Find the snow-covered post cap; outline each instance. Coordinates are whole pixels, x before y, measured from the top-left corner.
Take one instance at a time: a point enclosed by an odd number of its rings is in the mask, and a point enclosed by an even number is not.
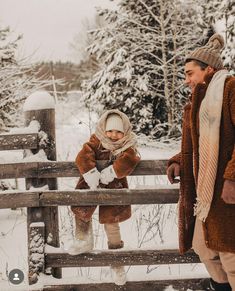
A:
[[[24,113],[26,111],[36,110],[49,109],[55,109],[55,101],[53,97],[46,91],[37,91],[28,96],[24,104],[23,109]]]
[[[55,101],[53,97],[45,90],[40,90],[42,91],[37,91],[28,96],[25,102],[23,107],[25,123],[25,127],[29,127],[32,123],[32,121],[37,121],[39,125],[41,139],[43,131],[47,135],[48,143],[47,147],[45,149],[46,155],[49,160],[56,160],[55,129]],[[41,142],[42,140],[38,141]]]

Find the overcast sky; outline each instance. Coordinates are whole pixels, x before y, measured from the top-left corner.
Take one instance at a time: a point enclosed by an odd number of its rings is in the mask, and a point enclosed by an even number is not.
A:
[[[23,40],[21,43],[20,54],[27,56],[33,54],[33,59],[50,60],[64,60],[62,61],[72,60],[72,53],[69,48],[69,44],[73,39],[74,35],[82,29],[81,23],[85,18],[92,19],[95,14],[95,7],[112,7],[116,4],[107,0],[0,0],[0,26],[9,25],[16,33],[24,35]]]

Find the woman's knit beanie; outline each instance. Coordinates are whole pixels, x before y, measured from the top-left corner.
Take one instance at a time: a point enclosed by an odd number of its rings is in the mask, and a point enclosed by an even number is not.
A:
[[[186,57],[186,61],[189,60],[197,60],[202,62],[212,67],[212,68],[219,69],[223,68],[223,64],[222,59],[220,53],[224,46],[224,41],[223,37],[219,34],[213,34],[215,35],[211,36],[209,40],[205,46],[198,48]]]

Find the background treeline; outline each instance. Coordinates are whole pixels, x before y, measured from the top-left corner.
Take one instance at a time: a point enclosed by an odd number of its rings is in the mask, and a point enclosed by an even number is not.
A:
[[[0,73],[0,96],[1,100],[0,115],[0,130],[5,130],[15,122],[11,122],[16,116],[18,105],[30,91],[42,87],[53,92],[52,80],[62,80],[56,82],[56,90],[66,97],[66,91],[77,90],[82,90],[82,102],[91,110],[99,114],[107,109],[119,108],[129,116],[136,132],[154,139],[163,139],[176,138],[181,135],[181,123],[182,109],[188,98],[188,90],[183,86],[184,72],[184,61],[187,54],[198,46],[204,45],[212,34],[217,31],[222,32],[226,42],[226,47],[223,53],[224,63],[231,73],[235,73],[235,0],[216,0],[210,1],[188,0],[120,0],[116,10],[99,10],[95,20],[92,25],[86,24],[83,28],[74,38],[71,49],[80,56],[80,62],[76,64],[72,63],[58,63],[43,62],[28,66],[15,59],[13,51],[17,50],[18,38],[14,41],[7,41],[10,31],[4,28],[0,29]]]
[[[98,69],[98,64],[95,58],[91,57],[88,60],[82,61],[78,64],[70,62],[45,62],[37,63],[34,69],[37,77],[50,80],[53,75],[55,80],[59,80],[63,81],[55,85],[58,92],[63,94],[69,91],[74,90],[81,90],[81,86],[83,81],[92,77],[92,76]],[[48,86],[47,90],[51,91],[53,88],[52,83],[51,86]]]

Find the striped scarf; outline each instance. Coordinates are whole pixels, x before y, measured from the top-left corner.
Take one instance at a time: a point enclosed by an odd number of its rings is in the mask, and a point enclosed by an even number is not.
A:
[[[205,97],[202,102],[199,113],[199,169],[197,187],[197,201],[194,207],[194,213],[201,221],[205,221],[208,215],[213,197],[215,183],[217,171],[219,150],[219,145],[220,125],[222,108],[224,84],[228,74],[227,70],[221,70],[215,73],[207,89]]]

